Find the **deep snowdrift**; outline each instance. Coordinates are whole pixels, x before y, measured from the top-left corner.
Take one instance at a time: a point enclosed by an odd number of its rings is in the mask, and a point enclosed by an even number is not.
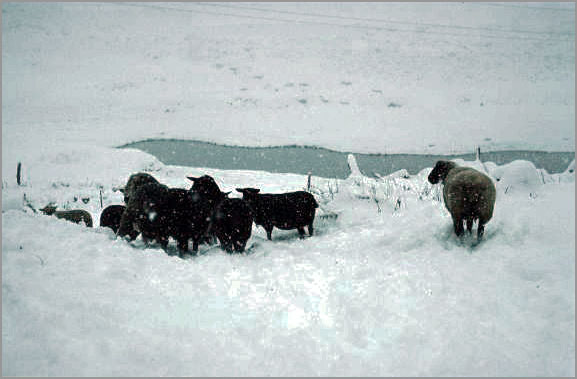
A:
[[[92,160],[99,150],[45,156],[25,186],[6,185],[3,191],[2,243],[3,313],[3,375],[133,376],[138,375],[352,375],[357,376],[424,375],[525,376],[574,375],[574,250],[575,246],[574,173],[543,175],[521,160],[505,166],[486,165],[489,172],[500,178],[495,216],[486,227],[486,240],[476,247],[473,236],[459,242],[452,234],[451,219],[440,200],[440,191],[426,182],[427,170],[407,179],[402,172],[375,181],[354,173],[346,180],[312,179],[313,189],[322,205],[316,223],[317,235],[300,241],[296,232],[275,231],[270,242],[262,229],[254,227],[247,255],[228,255],[216,248],[203,245],[199,257],[182,260],[155,247],[145,248],[139,239],[131,245],[115,238],[112,232],[98,227],[91,229],[32,212],[22,204],[23,194],[35,208],[50,201],[90,211],[98,224],[100,188],[106,206],[123,199],[112,187],[123,184],[130,171],[109,161],[132,162],[132,171],[147,169],[166,184],[189,188],[185,175],[212,174],[224,190],[255,184],[268,193],[299,189],[306,185],[306,176],[195,169],[163,165],[143,152],[110,150],[109,160]],[[79,168],[92,159],[90,173]],[[322,217],[334,212],[340,215],[336,220]],[[482,169],[480,162],[459,162]]]

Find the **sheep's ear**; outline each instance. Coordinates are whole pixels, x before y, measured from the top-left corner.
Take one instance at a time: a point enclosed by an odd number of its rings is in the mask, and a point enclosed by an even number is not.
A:
[[[118,192],[119,191],[124,194],[125,192],[125,188],[118,188]]]
[[[196,180],[200,178],[196,178],[191,176],[187,176],[188,179],[194,182]]]
[[[248,190],[247,188],[248,192],[253,193],[255,194],[260,192],[260,189],[253,188],[249,188]]]
[[[246,192],[245,191],[245,189],[243,188],[236,188],[236,191],[242,193]]]

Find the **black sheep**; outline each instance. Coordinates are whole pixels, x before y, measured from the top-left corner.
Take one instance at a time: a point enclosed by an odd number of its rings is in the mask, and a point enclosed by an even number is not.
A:
[[[209,202],[214,207],[223,200],[225,199],[230,192],[222,192],[213,178],[207,175],[199,177],[186,177],[193,182],[193,186],[190,188],[190,192],[193,193],[193,196],[202,198],[204,200]]]
[[[251,235],[252,230],[253,216],[251,208],[244,200],[235,198],[230,199],[226,198],[218,204],[213,214],[210,229],[210,233],[215,235],[221,244],[221,248],[230,253],[234,251],[239,252],[243,252],[247,242]]]
[[[253,211],[255,224],[263,226],[267,233],[267,238],[272,241],[272,234],[273,226],[284,230],[297,229],[302,239],[305,233],[304,226],[308,227],[309,235],[313,236],[313,224],[316,210],[318,204],[313,195],[305,191],[301,191],[279,194],[260,194],[260,189],[250,188],[237,188],[236,190],[243,194],[243,199],[248,202]]]
[[[135,239],[140,232],[144,241],[155,240],[166,250],[168,243],[168,225],[167,216],[169,213],[167,207],[169,191],[168,187],[164,185],[156,183],[147,183],[138,187],[135,192],[131,194],[125,210],[122,215],[117,235],[123,237],[128,235],[131,240]]]
[[[211,222],[208,234],[216,236],[221,244],[221,248],[229,252],[235,251],[240,252],[244,251],[247,242],[250,237],[252,230],[253,215],[250,207],[246,202],[241,199],[231,199],[227,198],[228,192],[222,192],[212,177],[205,175],[197,178],[193,177],[187,177],[194,183],[190,190],[193,195],[207,205],[212,211],[210,216]]]
[[[120,225],[120,221],[123,213],[126,207],[122,205],[110,205],[103,210],[100,217],[100,227],[108,227],[112,229],[116,233]]]
[[[151,183],[160,184],[154,177],[149,174],[145,173],[137,173],[131,175],[128,180],[126,186],[120,190],[124,195],[124,201],[127,205],[131,196],[135,194],[136,190],[141,186],[145,184]]]
[[[212,207],[200,199],[194,197],[192,193],[184,189],[172,188],[169,192],[167,207],[168,213],[166,217],[168,224],[168,234],[177,241],[179,250],[182,253],[188,251],[188,240],[193,239],[193,253],[198,252],[198,245],[206,235],[210,223],[212,211]]]
[[[474,220],[478,220],[477,237],[480,242],[484,232],[484,225],[492,218],[496,195],[496,189],[491,179],[483,173],[471,168],[458,166],[453,162],[441,160],[437,162],[435,166],[429,175],[427,180],[432,184],[437,184],[440,180],[444,184],[443,191],[444,202],[447,209],[450,213],[453,221],[455,234],[458,236],[462,236],[464,232],[463,222],[466,222],[467,230],[471,233]]]
[[[134,239],[130,232],[132,224],[136,231],[142,233],[143,241],[156,240],[166,250],[170,236],[177,241],[180,256],[188,251],[188,240],[193,238],[193,252],[197,253],[199,242],[208,230],[212,208],[199,198],[194,198],[193,194],[184,189],[170,188],[160,184],[149,183],[139,187],[130,200],[122,217],[120,227],[117,234],[121,236],[129,235],[131,239]]]

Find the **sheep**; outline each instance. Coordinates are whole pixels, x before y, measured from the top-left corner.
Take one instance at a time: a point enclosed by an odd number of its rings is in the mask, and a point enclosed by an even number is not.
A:
[[[215,206],[227,197],[230,192],[222,192],[218,186],[215,180],[211,176],[205,175],[200,177],[196,177],[188,176],[187,178],[193,182],[193,186],[190,188],[190,192],[192,192],[195,197],[199,197],[207,201],[213,206]]]
[[[126,186],[122,188],[117,189],[124,194],[124,200],[125,204],[128,204],[131,196],[135,194],[137,189],[144,184],[153,183],[160,184],[154,177],[149,174],[140,172],[131,175],[128,180]],[[140,233],[134,229],[130,229],[130,225],[125,225],[125,232],[129,235],[131,240],[134,240]],[[115,232],[116,234],[120,225],[120,221],[118,221]],[[121,214],[118,216],[121,217]]]
[[[80,224],[82,221],[88,228],[93,226],[92,218],[89,212],[78,209],[72,210],[56,211],[57,207],[52,204],[48,204],[43,208],[39,210],[47,215],[52,215],[60,219],[64,219],[72,222]]]
[[[193,238],[193,253],[198,252],[198,245],[208,229],[213,208],[199,198],[195,199],[192,193],[184,189],[172,188],[156,183],[148,183],[139,187],[131,197],[122,216],[117,235],[123,237],[128,236],[131,241],[136,237],[130,233],[134,228],[136,236],[140,232],[144,241],[155,240],[167,251],[169,236],[177,241],[180,256],[184,255],[188,250],[189,239]]]
[[[193,177],[187,177],[194,183],[190,190],[192,194],[206,205],[211,211],[209,229],[206,231],[208,236],[215,235],[218,239],[222,249],[230,253],[234,251],[243,252],[252,232],[253,214],[249,205],[243,199],[230,199],[227,197],[230,192],[222,192],[212,177],[206,175],[197,178]]]
[[[254,213],[254,220],[255,224],[263,226],[266,231],[268,240],[272,240],[272,233],[273,227],[286,230],[297,228],[301,239],[304,238],[304,226],[308,226],[309,235],[313,236],[313,222],[318,204],[313,195],[305,191],[301,191],[279,194],[260,194],[260,189],[250,188],[237,188],[236,190],[243,194],[243,199],[248,202]]]
[[[177,241],[179,250],[181,254],[188,251],[188,243],[189,239],[193,239],[193,253],[197,254],[199,244],[203,239],[207,233],[210,223],[212,211],[212,207],[204,202],[200,199],[196,199],[190,191],[184,189],[174,188],[170,188],[167,205],[169,212],[167,216],[168,228],[168,234]]]
[[[149,183],[139,186],[134,192],[130,194],[126,208],[122,215],[119,227],[116,234],[121,237],[128,236],[130,240],[134,240],[139,233],[142,233],[142,238],[147,244],[149,240],[156,240],[166,251],[168,243],[168,224],[166,218],[168,212],[165,210],[168,199],[168,194],[169,190],[167,186],[157,183]]]
[[[135,194],[136,190],[141,186],[148,183],[154,183],[158,184],[159,182],[154,177],[149,174],[140,172],[142,173],[132,174],[129,178],[125,187],[120,189],[119,189],[124,195],[124,201],[127,205],[131,196]]]
[[[235,252],[243,252],[247,242],[251,235],[253,219],[253,213],[251,208],[246,201],[236,198],[225,198],[215,207],[209,228],[209,233],[214,234],[218,239],[222,248],[229,253]]]
[[[485,224],[492,218],[496,196],[496,189],[494,184],[488,176],[474,169],[466,167],[460,167],[456,163],[448,161],[441,160],[436,162],[435,166],[428,176],[428,180],[431,184],[435,184],[440,181],[444,184],[443,195],[445,205],[452,217],[455,234],[460,238],[464,233],[463,222],[466,222],[467,231],[471,233],[474,220],[478,220],[477,235],[478,242],[483,238]]]
[[[112,229],[116,233],[120,225],[120,221],[123,213],[126,207],[122,205],[110,205],[103,210],[100,217],[100,227],[108,227]]]
[[[226,198],[230,192],[225,193],[221,191],[216,182],[211,176],[206,175],[199,177],[186,176],[193,184],[189,191],[193,196],[195,200],[200,200],[205,201],[207,206],[211,209],[211,216],[219,203]],[[214,244],[217,237],[208,229],[204,237],[203,242],[210,244]]]

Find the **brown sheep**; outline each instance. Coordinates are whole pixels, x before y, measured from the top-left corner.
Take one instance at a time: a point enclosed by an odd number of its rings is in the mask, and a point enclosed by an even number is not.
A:
[[[93,227],[92,216],[87,211],[78,209],[74,210],[56,211],[56,206],[50,204],[39,210],[47,215],[53,215],[59,219],[63,219],[80,224],[82,221],[88,227]]]
[[[443,195],[445,206],[452,216],[455,234],[460,237],[464,234],[463,222],[466,222],[467,230],[471,233],[474,220],[478,220],[477,240],[480,241],[484,233],[484,225],[492,218],[496,196],[496,192],[495,185],[489,177],[482,173],[474,169],[466,167],[461,167],[453,162],[439,160],[427,178],[432,185],[442,181],[444,186],[443,191]]]

